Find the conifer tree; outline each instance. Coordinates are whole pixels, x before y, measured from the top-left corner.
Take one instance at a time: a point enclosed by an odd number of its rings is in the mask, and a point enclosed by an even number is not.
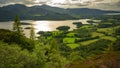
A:
[[[35,39],[35,33],[32,23],[31,26],[30,35],[30,39],[34,41]]]
[[[23,31],[21,25],[20,20],[18,16],[17,14],[14,20],[13,29],[13,31],[17,31],[15,32],[22,34]]]

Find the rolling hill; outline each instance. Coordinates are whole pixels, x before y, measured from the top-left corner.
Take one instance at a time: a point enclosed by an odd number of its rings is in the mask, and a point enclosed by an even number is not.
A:
[[[0,16],[1,14],[0,19],[0,21],[13,20],[16,14],[18,14],[20,17],[20,19],[25,20],[60,20],[73,19],[77,19],[81,17],[79,16],[88,15],[103,15],[107,13],[119,13],[115,11],[108,11],[96,9],[82,8],[73,8],[69,9],[69,8],[67,9],[55,7],[53,7],[46,5],[36,6],[28,7],[24,5],[20,4],[13,4],[15,5],[11,5],[0,7]]]

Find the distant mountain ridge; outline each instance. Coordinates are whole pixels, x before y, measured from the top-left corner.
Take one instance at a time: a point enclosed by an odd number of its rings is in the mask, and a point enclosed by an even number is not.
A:
[[[9,20],[13,20],[16,14],[18,14],[20,17],[20,19],[25,20],[63,20],[72,19],[76,19],[80,17],[82,15],[102,15],[108,13],[119,13],[116,11],[108,11],[96,9],[82,8],[73,8],[69,9],[71,8],[67,9],[55,7],[53,7],[46,5],[36,6],[28,7],[24,5],[20,4],[16,4],[14,5],[10,5],[2,7],[0,7],[0,21]]]

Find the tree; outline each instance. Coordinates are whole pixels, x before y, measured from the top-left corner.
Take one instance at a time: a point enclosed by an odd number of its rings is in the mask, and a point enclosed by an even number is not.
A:
[[[118,39],[113,43],[113,47],[114,51],[120,51],[120,38],[116,38]]]
[[[12,43],[17,44],[23,49],[27,49],[31,51],[34,47],[33,45],[33,41],[32,43],[30,39],[25,37],[26,36],[19,34],[21,33],[10,31],[11,30],[0,29],[0,40],[9,44],[14,44]]]
[[[77,28],[81,27],[83,25],[82,22],[73,22],[74,26],[75,24]]]
[[[13,31],[19,32],[18,33],[22,34],[23,31],[21,25],[20,20],[18,16],[17,14],[14,20],[13,29]]]
[[[78,28],[80,29],[76,29],[74,30],[76,34],[74,35],[77,37],[82,37],[83,38],[92,36],[91,35],[92,29]]]
[[[47,56],[45,55],[45,52],[46,52],[44,44],[41,43],[38,43],[35,45],[35,48],[33,49],[33,53],[37,57],[37,67],[36,68],[45,68],[46,65]],[[34,68],[35,68],[35,67]]]
[[[83,60],[83,57],[80,56],[80,52],[78,51],[75,51],[71,52],[71,53],[69,57],[69,59],[73,62],[80,60]]]
[[[57,39],[53,39],[51,40],[50,41],[48,45],[47,43],[45,50],[46,48],[46,52],[45,55],[47,56],[46,67],[47,68],[61,68],[64,64],[68,63],[67,62],[66,58],[61,55],[59,49],[59,45],[56,40]]]
[[[32,24],[31,23],[31,29],[30,34],[30,38],[33,42],[35,39],[35,32]]]
[[[120,35],[120,27],[114,30],[116,35]]]
[[[71,28],[68,26],[60,26],[56,28],[57,30],[62,31],[67,31]]]

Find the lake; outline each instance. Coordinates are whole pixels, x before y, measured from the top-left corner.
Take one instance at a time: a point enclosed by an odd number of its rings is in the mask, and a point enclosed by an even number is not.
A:
[[[35,30],[36,37],[37,35],[38,37],[37,33],[40,31],[56,31],[56,28],[59,26],[70,26],[70,30],[72,30],[76,28],[76,26],[72,23],[75,22],[82,22],[84,24],[89,24],[87,21],[91,19],[82,19],[78,20],[62,20],[58,21],[44,20],[35,21],[33,20],[24,20],[20,22],[28,23],[28,24],[32,23]],[[0,22],[0,29],[7,29],[12,30],[13,25],[13,21],[8,21],[6,22]],[[29,37],[30,31],[30,29],[25,29],[25,28],[30,27],[32,26],[30,25],[22,25],[23,29],[24,28],[24,32],[27,37]]]

